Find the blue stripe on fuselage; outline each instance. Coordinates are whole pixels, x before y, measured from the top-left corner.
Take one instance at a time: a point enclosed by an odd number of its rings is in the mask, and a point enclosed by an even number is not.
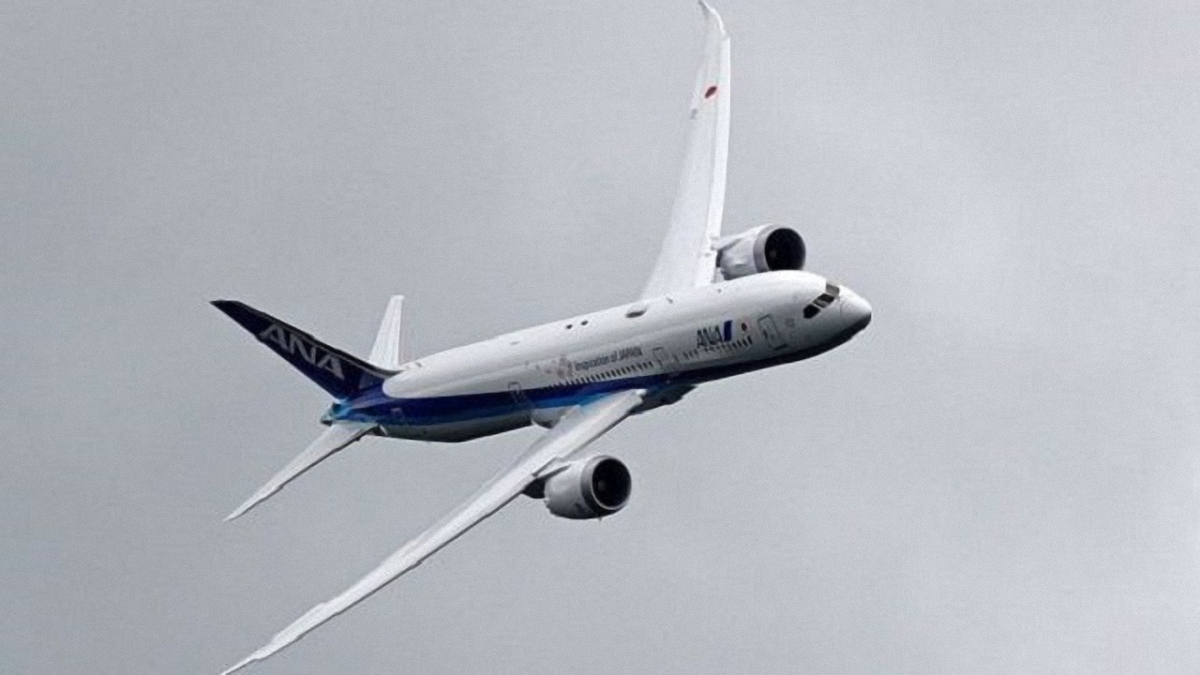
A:
[[[754,361],[705,367],[679,372],[639,376],[577,385],[561,385],[525,390],[519,394],[522,401],[518,401],[513,392],[500,391],[437,397],[394,399],[383,393],[381,384],[348,401],[334,405],[328,415],[333,419],[371,422],[392,426],[420,426],[465,421],[512,414],[533,408],[554,408],[579,405],[611,393],[633,389],[659,390],[671,386],[697,384],[809,358],[833,349],[851,338],[855,331],[847,331],[830,342],[820,346]],[[726,331],[732,331],[732,321],[724,326]]]
[[[534,408],[554,408],[578,405],[615,392],[632,389],[658,389],[670,381],[668,375],[652,375],[576,385],[567,385],[533,389],[522,392],[519,399],[512,392],[504,391],[437,397],[394,399],[385,395],[379,387],[359,397],[331,409],[331,418],[338,419],[375,422],[386,425],[420,426],[449,423],[511,414]]]

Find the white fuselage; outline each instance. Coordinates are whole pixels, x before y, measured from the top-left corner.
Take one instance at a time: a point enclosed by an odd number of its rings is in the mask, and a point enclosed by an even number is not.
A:
[[[850,290],[829,285],[824,278],[806,271],[777,271],[697,287],[655,299],[633,303],[549,323],[423,357],[405,364],[399,373],[385,381],[380,392],[335,407],[331,414],[343,419],[368,419],[379,422],[388,436],[457,442],[536,423],[552,425],[562,410],[615,391],[637,388],[649,391],[646,409],[669,403],[702,382],[814,356],[845,342],[870,320],[870,306]]]

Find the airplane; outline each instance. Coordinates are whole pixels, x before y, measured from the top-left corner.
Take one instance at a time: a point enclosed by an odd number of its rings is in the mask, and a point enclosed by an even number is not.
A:
[[[686,157],[666,235],[652,273],[639,298],[627,304],[564,319],[408,361],[401,359],[402,295],[390,299],[369,356],[361,360],[242,302],[221,300],[212,303],[335,399],[320,421],[329,428],[225,519],[238,518],[324,459],[368,435],[456,443],[538,424],[548,431],[457,508],[403,546],[345,592],[311,609],[257,650],[225,671],[224,675],[271,656],[417,566],[488,517],[523,495],[542,501],[553,515],[571,519],[597,519],[615,514],[627,505],[633,481],[628,467],[616,457],[584,452],[589,444],[627,418],[672,404],[703,383],[811,358],[842,345],[868,326],[872,316],[869,303],[850,289],[804,269],[807,245],[795,229],[768,223],[735,235],[721,236],[730,117],[730,41],[720,16],[705,0],[699,0],[707,23],[705,52],[691,99]]]

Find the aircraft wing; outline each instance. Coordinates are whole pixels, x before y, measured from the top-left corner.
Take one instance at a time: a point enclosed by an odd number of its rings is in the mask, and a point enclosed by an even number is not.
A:
[[[309,632],[363,600],[400,576],[420,565],[423,561],[516,498],[533,482],[552,473],[566,460],[628,416],[642,402],[646,392],[641,389],[611,395],[580,406],[567,413],[554,428],[536,442],[519,458],[488,481],[466,502],[395,552],[378,567],[337,597],[314,607],[274,637],[269,643],[221,674],[228,675],[254,662],[263,660],[295,642]]]
[[[691,101],[687,151],[667,234],[654,270],[642,294],[642,299],[657,297],[679,290],[712,283],[715,270],[716,256],[715,244],[720,237],[725,193],[730,121],[730,41],[719,15],[703,0],[699,0],[708,22],[704,61],[699,70]]]

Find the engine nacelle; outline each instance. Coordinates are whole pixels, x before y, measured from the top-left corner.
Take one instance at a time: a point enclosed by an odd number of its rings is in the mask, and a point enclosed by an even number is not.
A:
[[[590,519],[603,517],[615,513],[624,507],[628,501],[631,490],[631,474],[625,465],[615,458],[607,456],[596,456],[591,458],[577,461],[545,481],[543,486],[545,505],[556,516],[573,519]]]
[[[718,255],[717,264],[725,279],[733,279],[770,271],[803,269],[806,256],[806,247],[801,236],[795,229],[777,225],[767,224],[721,239],[717,244]]]

